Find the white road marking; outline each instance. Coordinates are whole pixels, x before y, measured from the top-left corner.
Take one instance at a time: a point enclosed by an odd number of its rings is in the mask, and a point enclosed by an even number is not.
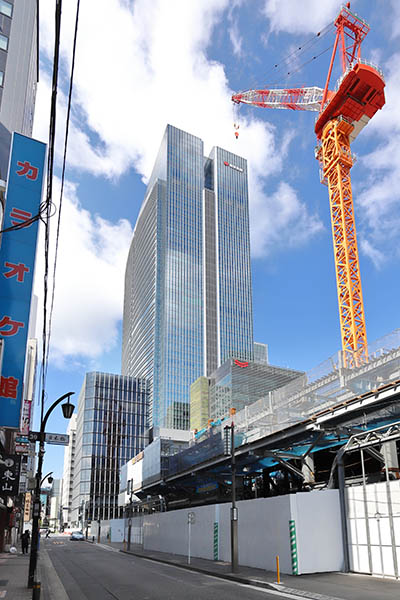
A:
[[[288,598],[294,600],[301,600],[305,598],[319,600],[343,600],[338,598],[327,596],[312,592],[283,587],[287,590],[287,592],[279,590],[279,585],[271,582],[264,582],[276,589],[265,588],[254,585],[241,583],[230,579],[204,573],[188,569],[178,564],[159,562],[159,564],[169,567],[177,568],[195,574],[203,575],[205,577],[219,580],[219,582],[226,582],[250,589],[284,598]],[[124,554],[130,557],[139,558],[153,563],[158,561],[144,556]],[[103,544],[95,544],[97,546],[110,551],[119,552],[119,549]]]
[[[115,552],[119,552],[119,549],[117,548],[112,547],[104,544],[98,543],[96,543],[95,546],[98,547],[102,548],[106,550]]]

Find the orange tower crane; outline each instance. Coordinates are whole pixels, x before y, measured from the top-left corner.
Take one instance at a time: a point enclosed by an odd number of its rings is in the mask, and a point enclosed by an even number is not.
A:
[[[383,75],[379,68],[361,59],[361,44],[370,29],[367,23],[350,10],[350,2],[342,9],[335,21],[336,35],[325,87],[305,87],[289,89],[263,89],[246,91],[232,95],[232,101],[267,108],[319,111],[314,130],[318,140],[316,156],[320,164],[321,182],[328,186],[329,195],[339,310],[344,366],[352,368],[368,361],[368,352],[358,253],[350,173],[354,160],[349,146],[372,116],[385,104]],[[340,49],[342,72],[334,91],[328,89],[338,45]]]

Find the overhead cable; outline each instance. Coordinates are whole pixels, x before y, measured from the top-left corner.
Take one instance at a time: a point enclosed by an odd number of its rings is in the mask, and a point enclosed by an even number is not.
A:
[[[61,181],[61,186],[58,213],[57,228],[55,246],[55,253],[53,269],[53,279],[50,314],[49,315],[49,321],[47,343],[46,365],[48,361],[51,333],[54,304],[56,272],[57,264],[60,229],[63,197],[65,177],[66,162],[68,141],[70,116],[72,96],[73,82],[75,63],[76,47],[78,27],[79,18],[80,0],[77,0],[76,14],[74,36],[72,58],[71,71],[69,83],[69,88],[67,112],[66,119],[65,130],[64,148]]]
[[[41,383],[41,419],[43,419],[44,409],[44,396],[47,371],[47,306],[48,290],[49,256],[50,223],[52,200],[53,175],[55,142],[56,122],[56,108],[59,62],[61,20],[62,0],[56,0],[55,19],[55,34],[52,85],[48,150],[47,173],[47,185],[45,205],[45,214],[43,220],[45,229],[44,250],[43,313],[42,348]]]

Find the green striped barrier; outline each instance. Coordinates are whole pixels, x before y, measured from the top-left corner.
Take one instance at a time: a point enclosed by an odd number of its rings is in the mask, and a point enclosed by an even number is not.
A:
[[[218,549],[219,543],[218,545],[219,539],[219,526],[218,522],[214,522],[213,542],[214,560],[218,561],[219,557],[218,556]]]
[[[295,521],[293,520],[289,520],[290,540],[291,551],[292,571],[292,575],[298,575],[298,564],[297,549],[296,532]]]

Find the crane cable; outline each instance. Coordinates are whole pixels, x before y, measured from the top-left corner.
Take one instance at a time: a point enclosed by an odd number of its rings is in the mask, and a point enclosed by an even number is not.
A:
[[[304,54],[305,52],[310,50],[315,44],[319,42],[333,29],[334,25],[331,23],[323,29],[293,51],[289,55],[285,57],[267,71],[266,76],[273,72],[277,73],[286,69],[288,65],[290,66],[289,58],[290,59],[295,56],[297,57]],[[306,62],[302,64],[299,69],[310,61],[306,61]],[[286,74],[289,75],[293,73],[291,72]]]
[[[292,75],[302,70],[303,67],[315,60],[333,48],[334,44],[332,44],[326,48],[319,53],[315,55],[311,58],[300,65],[295,69],[294,70],[287,73],[288,78],[287,76],[286,80]],[[272,85],[276,85],[279,83],[277,82],[276,82]]]
[[[276,74],[281,71],[287,68],[288,62],[294,56],[298,57],[308,51],[318,42],[322,40],[333,28],[335,24],[331,23],[307,40],[267,71],[266,76],[275,71]],[[286,76],[283,81],[285,82],[294,74],[300,71],[308,64],[331,49],[333,45],[330,46],[303,63],[293,70],[286,73]],[[234,124],[235,134],[237,140],[239,136],[238,130],[239,128],[239,114],[240,108],[239,104],[233,103],[232,111]],[[266,85],[269,89],[279,85],[282,81],[276,80],[274,83]]]

